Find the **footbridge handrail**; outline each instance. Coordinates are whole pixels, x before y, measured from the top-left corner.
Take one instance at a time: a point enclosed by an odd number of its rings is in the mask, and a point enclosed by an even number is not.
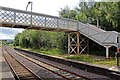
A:
[[[52,16],[38,13],[27,11],[19,10],[10,8],[2,7],[2,11],[1,9],[0,14],[1,16],[0,17],[2,20],[2,22],[6,22],[16,24],[26,25],[27,27],[27,25],[38,26],[51,27],[55,28],[59,28],[68,29],[76,31],[77,29],[78,21],[64,18]],[[31,21],[32,19],[32,23],[30,23]]]

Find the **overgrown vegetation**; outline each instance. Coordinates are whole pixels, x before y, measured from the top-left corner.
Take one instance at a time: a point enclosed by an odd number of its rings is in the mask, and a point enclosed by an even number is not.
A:
[[[23,48],[19,46],[16,46],[16,48],[17,48],[30,51],[36,52],[48,55],[57,56],[62,57],[66,55],[69,55],[64,53],[59,49],[55,48],[51,49],[44,49],[46,48],[38,49],[27,48]]]
[[[0,40],[0,46],[5,45],[12,45],[13,43],[13,41],[11,40]]]
[[[118,2],[80,2],[77,6],[76,8],[72,9],[71,9],[68,7],[62,8],[60,12],[59,13],[60,16],[66,18],[74,19],[84,23],[88,23],[87,22],[92,24],[97,25],[97,19],[99,22],[100,27],[106,30],[114,30],[120,32],[120,1]]]
[[[56,49],[60,51],[62,52],[60,53],[66,53],[67,49],[67,35],[65,33],[59,32],[50,32],[46,31],[34,30],[24,30],[23,32],[16,35],[14,42],[14,46],[19,46],[25,48],[38,49],[42,51],[44,50],[45,51]]]
[[[90,63],[94,64],[98,64],[102,66],[111,67],[116,65],[116,59],[114,58],[107,59],[103,57],[99,56],[85,55],[81,54],[83,55],[76,55],[68,56],[65,58],[69,59],[81,61]],[[120,59],[119,58],[119,60],[120,60]]]

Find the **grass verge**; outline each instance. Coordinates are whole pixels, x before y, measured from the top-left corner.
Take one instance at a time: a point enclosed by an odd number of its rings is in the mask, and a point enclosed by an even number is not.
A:
[[[99,65],[103,66],[108,67],[116,66],[116,62],[115,58],[111,58],[107,59],[103,57],[104,58],[100,57],[100,59],[98,56],[88,55],[83,54],[79,55],[67,56],[66,59],[70,59],[80,61],[86,62]]]

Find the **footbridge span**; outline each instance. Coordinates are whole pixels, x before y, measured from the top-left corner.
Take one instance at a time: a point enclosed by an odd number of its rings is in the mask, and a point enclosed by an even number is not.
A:
[[[85,39],[80,36],[81,34],[85,36],[90,39],[106,48],[106,56],[108,59],[109,53],[109,49],[112,45],[113,46],[117,47],[117,42],[118,32],[114,31],[106,31],[96,27],[96,26],[89,24],[84,24],[75,20],[72,20],[58,17],[42,14],[26,11],[14,9],[5,7],[1,7],[0,14],[0,22],[1,26],[5,27],[20,28],[38,29],[42,30],[55,31],[61,31],[68,32],[68,53],[74,53],[78,54],[84,52],[88,45],[86,41],[85,43]],[[85,46],[81,46],[84,41]]]

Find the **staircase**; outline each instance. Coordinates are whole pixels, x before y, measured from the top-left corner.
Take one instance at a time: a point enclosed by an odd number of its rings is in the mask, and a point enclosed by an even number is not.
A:
[[[118,32],[114,31],[106,31],[96,27],[96,26],[89,24],[84,24],[79,22],[79,24],[78,31],[85,36],[97,43],[105,47],[108,46],[113,46],[117,47],[117,42]]]

